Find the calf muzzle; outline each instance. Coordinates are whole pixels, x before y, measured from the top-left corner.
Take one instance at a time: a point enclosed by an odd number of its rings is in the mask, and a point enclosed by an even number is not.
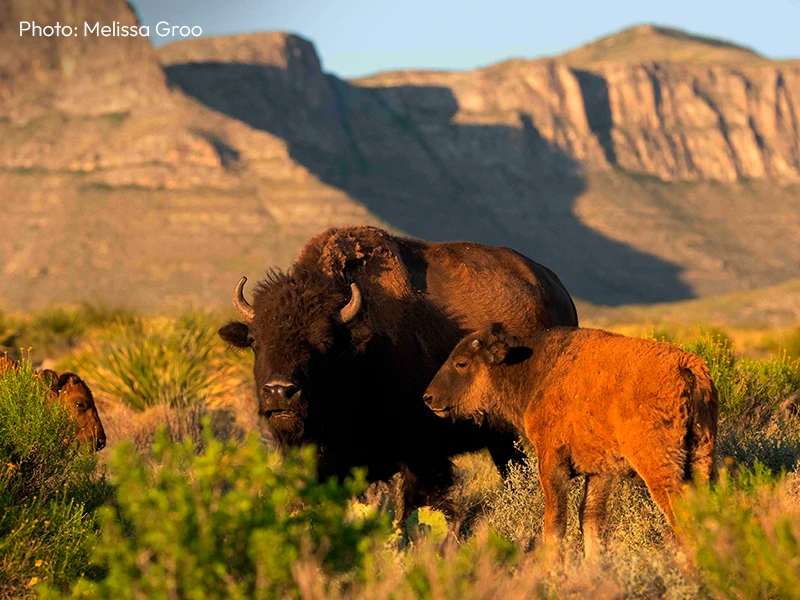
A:
[[[443,418],[449,416],[451,411],[450,407],[439,406],[432,394],[426,393],[423,397],[425,404],[438,416]]]

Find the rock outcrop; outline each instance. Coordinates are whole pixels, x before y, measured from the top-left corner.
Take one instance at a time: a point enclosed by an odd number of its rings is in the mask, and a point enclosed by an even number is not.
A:
[[[372,223],[428,239],[465,239],[514,247],[556,270],[576,296],[600,304],[669,301],[750,289],[800,277],[800,200],[794,187],[800,179],[800,62],[773,62],[735,45],[654,27],[638,27],[553,59],[513,60],[470,72],[390,72],[348,82],[323,71],[313,43],[286,33],[250,34],[179,42],[154,50],[145,38],[34,40],[1,28],[0,83],[0,226],[1,297],[9,306],[25,308],[84,299],[146,307],[191,301],[226,304],[232,281],[244,272],[253,277],[270,265],[286,266],[307,238],[334,224]],[[0,6],[0,21],[102,20],[133,24],[136,16],[126,3],[83,0],[68,3],[11,1]]]

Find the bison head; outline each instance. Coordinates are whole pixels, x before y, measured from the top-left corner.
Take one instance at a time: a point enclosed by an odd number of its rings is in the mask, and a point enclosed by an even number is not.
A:
[[[57,401],[70,411],[71,415],[77,426],[76,442],[81,443],[91,443],[97,451],[102,450],[106,444],[106,437],[103,426],[98,414],[91,391],[86,384],[76,374],[69,372],[59,373],[48,369],[41,372],[41,376],[50,386],[50,399]]]
[[[363,347],[370,335],[362,314],[362,297],[357,284],[337,283],[319,273],[301,271],[290,274],[272,273],[256,287],[252,306],[245,299],[243,293],[246,277],[241,279],[234,290],[233,303],[243,320],[224,325],[219,331],[221,338],[235,347],[252,349],[254,353],[254,373],[259,405],[259,414],[266,418],[279,443],[294,444],[315,438],[310,426],[321,421],[321,414],[338,410],[334,398],[346,388],[344,363]]]
[[[492,372],[498,365],[518,363],[531,355],[530,349],[520,346],[518,340],[507,335],[499,324],[494,324],[491,328],[485,331],[468,335],[458,343],[427,388],[423,398],[428,407],[439,417],[470,418],[481,421],[501,394]]]

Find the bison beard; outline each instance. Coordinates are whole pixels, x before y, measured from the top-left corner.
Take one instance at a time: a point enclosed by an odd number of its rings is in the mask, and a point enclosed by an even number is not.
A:
[[[420,504],[442,505],[444,494],[452,482],[451,455],[487,447],[502,472],[510,461],[522,458],[515,446],[516,435],[501,426],[446,422],[433,416],[421,400],[426,386],[462,335],[499,319],[523,332],[559,324],[577,324],[574,304],[553,272],[510,250],[462,243],[431,244],[395,237],[370,226],[332,230],[310,240],[289,273],[272,273],[256,286],[252,306],[243,298],[244,278],[235,288],[233,302],[244,322],[232,322],[220,329],[220,336],[232,346],[253,348],[255,380],[260,412],[267,420],[275,440],[281,447],[310,443],[317,445],[319,477],[347,477],[355,466],[367,467],[369,481],[386,480],[398,472],[403,474],[405,512]]]

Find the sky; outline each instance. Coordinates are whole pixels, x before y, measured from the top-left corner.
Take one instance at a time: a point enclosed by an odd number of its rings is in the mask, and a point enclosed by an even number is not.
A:
[[[151,42],[157,46],[172,40],[153,35],[156,23],[163,20],[172,25],[201,26],[204,36],[263,31],[292,31],[314,42],[325,70],[346,78],[397,69],[429,69],[466,70],[513,58],[533,58],[558,54],[634,24],[653,23],[739,43],[771,58],[800,58],[800,0],[597,0],[589,1],[557,0],[440,0],[132,0],[143,24],[151,27]]]

